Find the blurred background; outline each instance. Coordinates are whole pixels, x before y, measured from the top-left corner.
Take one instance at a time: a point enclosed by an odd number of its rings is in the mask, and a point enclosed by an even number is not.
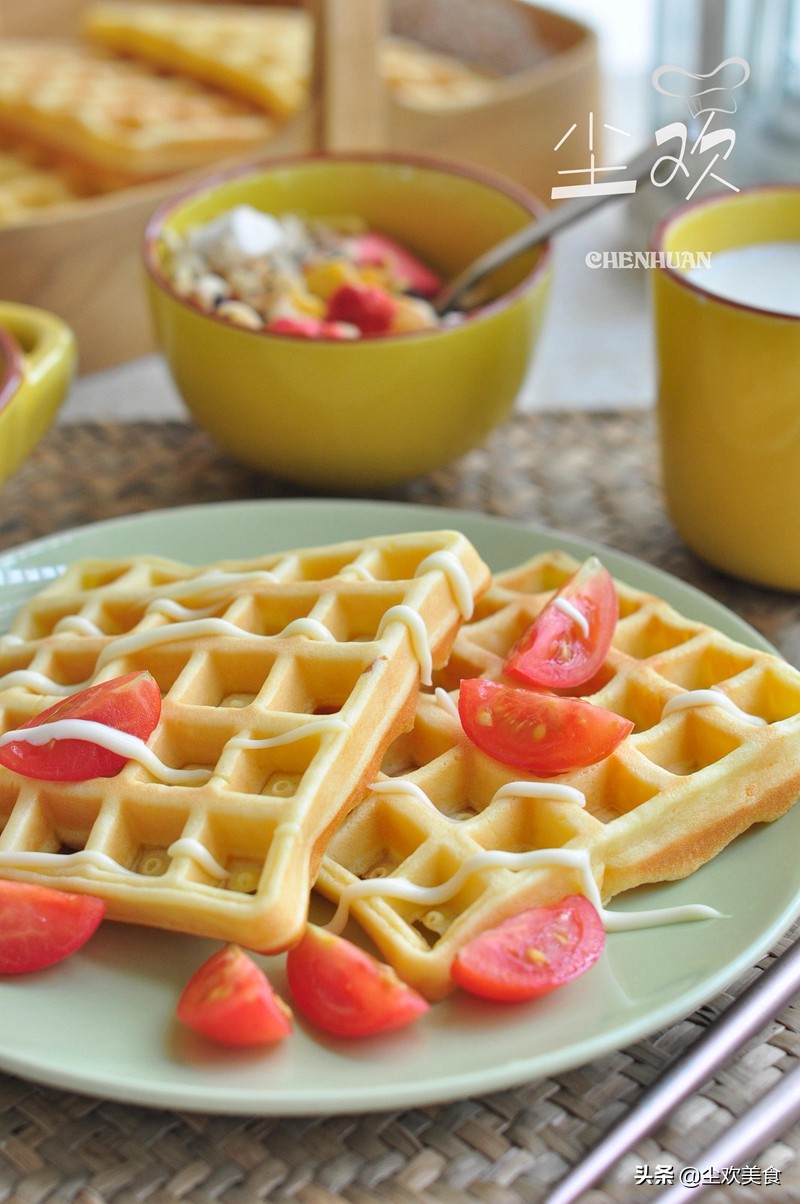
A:
[[[587,122],[593,120],[597,162],[624,164],[670,122],[684,125],[688,139],[684,157],[694,173],[678,168],[672,187],[640,186],[630,199],[620,199],[556,238],[554,288],[540,348],[519,402],[522,407],[551,409],[650,406],[653,401],[653,360],[647,270],[587,266],[588,254],[643,249],[658,218],[690,192],[800,177],[798,0],[542,0],[393,0],[391,29],[501,73],[498,94],[487,104],[457,108],[415,97],[401,78],[390,89],[382,135],[388,149],[413,149],[492,167],[519,180],[551,205],[549,188],[584,166]],[[84,418],[107,413],[112,394],[118,417],[184,417],[181,405],[147,341],[146,318],[131,315],[123,326],[115,315],[139,287],[138,243],[144,220],[166,188],[137,187],[119,195],[90,198],[63,209],[64,219],[22,220],[0,229],[0,254],[11,299],[42,304],[76,323],[83,375],[61,417]],[[0,0],[0,45],[19,35],[73,37],[89,4],[78,0]],[[354,12],[367,16],[374,0],[308,0],[312,15],[326,14],[330,39],[321,66],[333,79],[330,97],[348,84],[342,69],[345,42],[335,46],[336,21],[346,21],[352,41]],[[734,130],[723,173],[698,182],[701,155],[689,156],[699,130]],[[320,124],[312,109],[281,128],[269,151],[276,155],[301,149]],[[357,130],[332,129],[336,106],[329,106],[327,137],[346,146],[371,135],[368,121]],[[712,113],[691,95],[714,86]],[[675,70],[654,88],[653,72],[670,64]],[[533,24],[519,23],[524,9],[536,14]],[[748,67],[746,83],[734,74],[743,61]],[[369,80],[359,79],[367,97]]]

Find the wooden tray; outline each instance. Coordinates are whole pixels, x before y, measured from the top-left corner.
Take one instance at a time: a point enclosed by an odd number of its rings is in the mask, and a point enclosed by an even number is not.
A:
[[[384,149],[429,154],[480,166],[511,177],[548,202],[558,169],[581,166],[585,153],[576,138],[555,157],[553,149],[573,122],[586,124],[589,112],[598,110],[597,42],[592,32],[577,22],[518,0],[393,0],[358,0],[307,0],[316,22],[315,59],[310,103],[250,160],[270,159],[322,150]],[[92,372],[152,351],[155,345],[145,299],[139,250],[145,221],[159,202],[210,171],[206,170],[56,207],[29,222],[0,229],[0,262],[3,266],[2,296],[47,308],[69,321],[78,339],[81,372]],[[491,101],[474,107],[434,112],[405,105],[387,93],[376,76],[376,43],[385,27],[443,50],[510,71],[499,79]],[[88,0],[3,0],[0,33],[57,36],[73,34]]]

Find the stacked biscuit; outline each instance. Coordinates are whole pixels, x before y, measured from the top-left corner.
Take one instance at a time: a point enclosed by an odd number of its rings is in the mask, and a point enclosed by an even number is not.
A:
[[[133,760],[114,778],[74,783],[43,783],[0,768],[0,874],[102,895],[112,917],[214,936],[260,950],[281,950],[296,941],[306,921],[312,887],[338,909],[332,923],[355,922],[403,978],[433,999],[449,993],[451,959],[466,940],[519,911],[586,889],[587,874],[603,901],[640,884],[683,878],[755,823],[774,820],[793,805],[800,790],[800,673],[774,655],[751,648],[680,614],[659,598],[618,583],[620,614],[606,662],[587,688],[589,700],[633,721],[633,732],[601,762],[550,778],[517,771],[480,752],[462,731],[456,704],[460,679],[477,676],[502,681],[505,658],[522,632],[578,566],[563,553],[547,553],[493,579],[469,541],[454,532],[428,532],[359,541],[199,569],[150,558],[78,563],[23,607],[9,634],[0,638],[0,733],[14,728],[72,690],[135,669],[148,668],[162,688],[163,716],[149,744],[155,760]]]
[[[36,38],[0,38],[0,142],[13,160],[0,177],[0,220],[18,219],[28,209],[166,177],[267,145],[281,126],[307,103],[313,51],[313,26],[302,10],[215,4],[121,3],[107,0],[88,8],[80,40],[66,42]],[[489,94],[491,80],[470,66],[403,39],[388,38],[382,50],[381,69],[388,88],[411,105],[440,108],[479,102]],[[36,179],[19,183],[31,154],[38,158]]]

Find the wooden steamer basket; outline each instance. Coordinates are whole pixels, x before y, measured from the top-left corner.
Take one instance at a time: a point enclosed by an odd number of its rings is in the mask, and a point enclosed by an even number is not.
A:
[[[428,154],[485,167],[517,180],[547,203],[558,170],[585,167],[588,153],[578,133],[555,155],[554,148],[573,123],[583,127],[599,106],[597,49],[594,35],[579,23],[519,0],[314,0],[306,0],[317,29],[309,106],[285,124],[264,148],[224,164],[275,159],[314,151],[375,150]],[[140,250],[145,221],[161,201],[211,172],[208,166],[199,171],[53,207],[27,222],[0,227],[3,298],[39,306],[64,317],[77,335],[82,373],[96,371],[154,351],[155,345],[143,283]],[[501,73],[487,103],[449,109],[415,108],[388,93],[378,77],[376,48],[383,29],[387,28]],[[61,36],[76,33],[86,0],[5,0],[0,19],[0,35]]]

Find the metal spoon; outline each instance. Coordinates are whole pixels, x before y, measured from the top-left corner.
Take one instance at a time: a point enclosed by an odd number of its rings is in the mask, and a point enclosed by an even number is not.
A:
[[[593,195],[566,202],[540,219],[525,226],[481,255],[442,288],[433,302],[436,312],[442,316],[454,309],[466,292],[490,273],[522,253],[540,244],[562,229],[601,207],[605,202],[632,194],[611,192]],[[660,148],[651,146],[639,154],[625,167],[626,179],[642,180],[649,172],[662,152]]]

